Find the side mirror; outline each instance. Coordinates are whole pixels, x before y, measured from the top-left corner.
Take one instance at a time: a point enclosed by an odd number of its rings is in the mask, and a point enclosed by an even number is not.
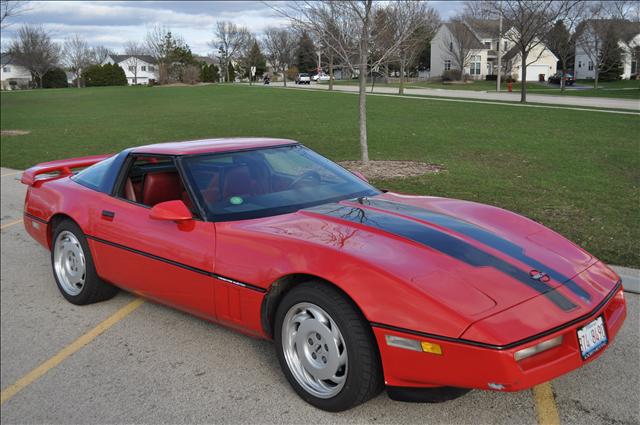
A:
[[[193,216],[182,200],[173,200],[171,201],[162,202],[152,206],[150,213],[150,218],[158,220],[162,220],[180,222],[192,220]]]
[[[368,183],[369,183],[368,179],[361,173],[358,171],[352,171],[352,175],[353,174],[362,180]]]

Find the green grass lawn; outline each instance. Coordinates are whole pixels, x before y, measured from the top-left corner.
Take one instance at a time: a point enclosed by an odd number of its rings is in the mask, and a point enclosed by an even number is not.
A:
[[[370,152],[373,159],[417,160],[442,164],[448,171],[437,175],[374,182],[380,187],[405,192],[436,195],[482,202],[514,210],[553,228],[607,262],[630,266],[640,266],[640,216],[638,212],[640,193],[640,122],[639,116],[567,110],[449,102],[370,96],[368,100],[368,124]],[[6,93],[1,94],[1,129],[31,130],[27,136],[3,137],[1,143],[1,164],[6,167],[25,168],[38,162],[60,158],[118,151],[126,147],[164,141],[231,136],[269,136],[295,139],[335,160],[358,159],[358,96],[344,93],[314,92],[257,87],[214,85],[202,87],[147,88],[142,87],[42,90]]]
[[[625,99],[640,99],[640,80],[623,80],[612,82],[601,82],[598,89],[588,88],[574,88],[568,87],[563,93],[557,85],[544,83],[528,82],[527,87],[528,93],[535,94],[598,97],[607,97]],[[449,90],[492,91],[496,90],[496,81],[477,80],[465,84],[436,82],[430,81],[409,82],[405,83],[405,87],[410,88],[423,88]],[[357,80],[339,80],[334,83],[340,85],[358,85]],[[576,84],[579,86],[586,86],[593,87],[593,81],[585,80],[579,80]],[[391,83],[387,84],[376,82],[376,87],[398,87],[400,83]],[[521,87],[521,83],[517,82],[513,84],[513,92],[519,92]],[[507,92],[507,83],[501,83],[501,90]],[[326,81],[320,84],[328,84]],[[370,89],[371,85],[369,82],[368,86]]]

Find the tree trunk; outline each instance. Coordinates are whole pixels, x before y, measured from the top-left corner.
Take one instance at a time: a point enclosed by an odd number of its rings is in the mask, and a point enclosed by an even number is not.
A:
[[[39,76],[38,74],[39,82],[40,80],[39,87],[39,88],[43,89],[43,76],[41,73]]]
[[[329,84],[329,88],[328,88],[331,92],[333,89],[333,53],[330,53],[329,60],[329,78],[330,76]]]
[[[399,91],[399,95],[403,95],[404,93],[404,84],[405,66],[405,62],[404,60],[400,60],[400,80]]]
[[[598,89],[599,71],[599,67],[595,66],[594,67],[594,76],[595,74],[594,83],[594,89]]]
[[[564,92],[565,88],[565,80],[566,74],[567,72],[566,67],[563,62],[562,73],[562,78],[561,76],[560,84],[561,92]]]
[[[76,74],[76,78],[77,88],[80,88],[81,86],[80,78],[80,74]]]
[[[229,81],[229,76],[230,78],[229,71],[229,65],[227,61],[225,59],[225,83],[228,83]]]
[[[287,69],[283,69],[283,79],[284,87],[287,87]]]
[[[361,60],[360,64],[359,81],[359,125],[360,139],[361,161],[366,164],[369,160],[367,138],[366,109],[366,67],[367,65],[366,60]],[[361,51],[361,57],[365,56]]]
[[[527,54],[525,51],[521,51],[521,55],[522,59],[521,64],[522,70],[521,77],[521,98],[520,102],[522,103],[526,103],[526,94],[527,96],[526,89],[526,70],[527,72],[526,66]]]

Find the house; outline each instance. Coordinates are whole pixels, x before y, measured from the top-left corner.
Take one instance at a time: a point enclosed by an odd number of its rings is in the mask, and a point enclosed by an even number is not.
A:
[[[21,88],[28,88],[31,84],[32,80],[32,76],[29,70],[14,61],[10,54],[4,53],[0,55],[1,68],[0,66],[0,88],[3,90],[11,90]]]
[[[470,41],[469,62],[463,72],[475,80],[486,79],[486,75],[498,75],[498,52],[501,56],[502,75],[508,75],[522,81],[521,57],[516,46],[510,39],[516,29],[510,28],[499,38],[499,20],[469,19],[461,24],[466,26],[472,35]],[[456,62],[450,53],[450,46],[456,31],[450,22],[441,25],[431,42],[431,66],[430,73],[432,77],[441,76],[446,70],[456,69]],[[528,57],[528,62],[534,61],[527,66],[526,81],[538,81],[540,73],[545,76],[545,80],[556,72],[558,58],[541,42],[531,50]]]
[[[635,22],[625,21],[617,21],[613,23],[619,31],[620,38],[618,44],[622,51],[621,57],[623,66],[622,79],[628,79],[638,74],[638,68],[640,45],[640,24]],[[595,79],[595,74],[594,63],[585,50],[592,50],[592,56],[598,50],[586,48],[584,44],[594,46],[592,38],[589,38],[588,33],[585,33],[582,40],[576,44],[575,57],[575,77],[581,79]],[[593,21],[586,21],[583,25],[587,26],[593,24]]]
[[[158,79],[158,68],[156,60],[151,55],[117,55],[113,54],[108,56],[102,64],[118,64],[124,71],[129,85],[145,85],[156,82]]]

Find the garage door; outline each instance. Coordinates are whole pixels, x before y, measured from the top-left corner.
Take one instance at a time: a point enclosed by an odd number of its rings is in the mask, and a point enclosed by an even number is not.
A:
[[[549,75],[549,66],[545,65],[528,65],[527,70],[526,81],[538,81],[539,74],[545,74],[545,81]],[[522,75],[520,79],[522,81]]]

